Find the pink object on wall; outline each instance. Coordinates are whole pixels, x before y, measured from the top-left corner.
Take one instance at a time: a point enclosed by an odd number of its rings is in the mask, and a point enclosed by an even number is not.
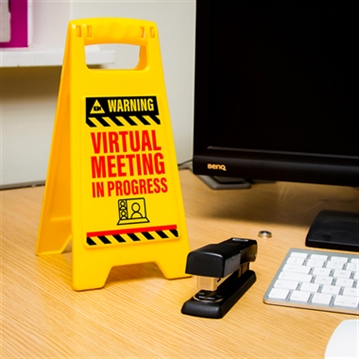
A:
[[[10,9],[11,17],[10,21],[11,37],[9,42],[0,42],[0,48],[28,47],[28,7],[27,0],[10,0]]]

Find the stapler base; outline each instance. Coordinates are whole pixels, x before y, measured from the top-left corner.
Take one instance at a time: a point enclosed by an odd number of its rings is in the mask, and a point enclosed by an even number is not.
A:
[[[211,292],[207,291],[200,291],[193,297],[183,304],[181,311],[184,314],[200,317],[211,318],[222,318],[253,284],[256,280],[255,272],[251,270],[248,270],[239,277],[237,272],[234,273],[218,287],[216,291]]]

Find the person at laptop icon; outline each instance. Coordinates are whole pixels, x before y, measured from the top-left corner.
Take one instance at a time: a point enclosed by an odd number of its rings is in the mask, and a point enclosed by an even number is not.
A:
[[[135,198],[129,199],[124,200],[124,199],[118,201],[119,215],[119,220],[117,224],[120,225],[134,224],[141,223],[145,223],[149,222],[146,212],[146,204],[144,198]]]

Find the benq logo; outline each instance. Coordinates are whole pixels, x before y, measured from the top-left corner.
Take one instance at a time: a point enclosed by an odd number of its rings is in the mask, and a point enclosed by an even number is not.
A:
[[[219,170],[226,171],[226,166],[223,164],[212,164],[208,163],[207,166],[208,169]]]

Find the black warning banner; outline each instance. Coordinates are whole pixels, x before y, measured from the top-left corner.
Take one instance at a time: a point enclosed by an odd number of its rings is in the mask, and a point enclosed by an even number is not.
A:
[[[88,117],[96,115],[107,116],[135,116],[139,115],[142,116],[146,115],[151,116],[152,115],[158,116],[159,114],[157,101],[156,96],[143,96],[137,97],[98,97],[86,98],[86,116]]]
[[[141,96],[137,97],[96,97],[86,98],[86,124],[91,128],[108,127],[121,127],[145,125],[145,126],[160,125],[161,121],[159,115],[158,105],[156,96]]]

